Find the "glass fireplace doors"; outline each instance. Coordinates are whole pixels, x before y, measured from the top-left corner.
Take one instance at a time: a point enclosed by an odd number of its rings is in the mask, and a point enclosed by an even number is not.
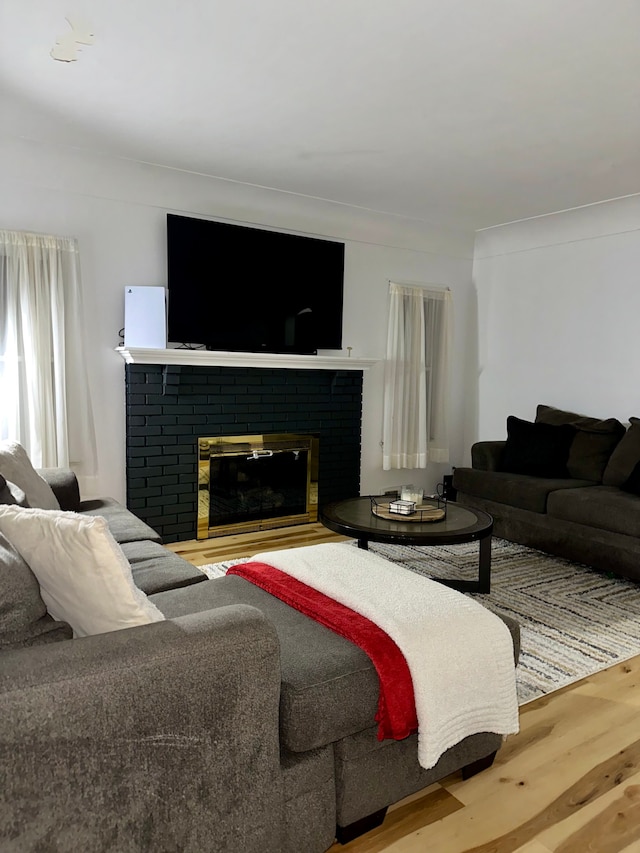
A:
[[[242,532],[256,531],[309,522],[317,520],[318,482],[318,437],[311,435],[285,434],[279,435],[224,436],[198,439],[198,524],[197,535],[199,539]]]

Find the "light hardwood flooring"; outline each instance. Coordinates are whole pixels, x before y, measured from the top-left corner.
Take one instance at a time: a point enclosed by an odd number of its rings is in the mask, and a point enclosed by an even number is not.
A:
[[[331,853],[535,853],[640,853],[640,656],[521,707],[521,733],[508,739],[499,752],[493,767],[464,782],[457,773],[390,808],[383,826],[344,846],[334,844]],[[167,546],[196,565],[253,555],[258,552],[345,539],[317,524]]]

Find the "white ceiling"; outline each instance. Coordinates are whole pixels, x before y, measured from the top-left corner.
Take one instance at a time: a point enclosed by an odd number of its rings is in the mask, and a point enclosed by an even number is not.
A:
[[[3,0],[0,10],[0,77],[4,84],[3,133],[77,147],[443,224],[474,229],[640,192],[640,0],[217,0]],[[96,43],[82,47],[75,62],[56,61],[49,55],[57,37],[70,30],[64,17],[77,15],[91,25]]]

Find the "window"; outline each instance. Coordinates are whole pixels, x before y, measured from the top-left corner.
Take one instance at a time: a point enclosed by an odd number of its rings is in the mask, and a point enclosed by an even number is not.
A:
[[[451,328],[451,295],[449,290],[391,283],[384,393],[383,448],[383,469],[425,468],[428,462],[447,462],[449,458],[448,415],[449,397],[449,371]]]
[[[0,230],[0,401],[0,439],[18,440],[25,448],[36,467],[80,466],[85,474],[93,473],[95,466],[95,442],[82,340],[82,298],[77,240],[22,232]]]

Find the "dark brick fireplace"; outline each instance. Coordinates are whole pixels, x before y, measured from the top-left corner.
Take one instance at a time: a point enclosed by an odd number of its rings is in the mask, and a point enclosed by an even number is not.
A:
[[[359,494],[363,373],[359,370],[305,369],[214,366],[126,364],[126,479],[128,507],[158,531],[166,542],[195,539],[197,519],[197,440],[199,436],[242,435],[277,433],[309,433],[319,436],[319,466],[318,505]]]

